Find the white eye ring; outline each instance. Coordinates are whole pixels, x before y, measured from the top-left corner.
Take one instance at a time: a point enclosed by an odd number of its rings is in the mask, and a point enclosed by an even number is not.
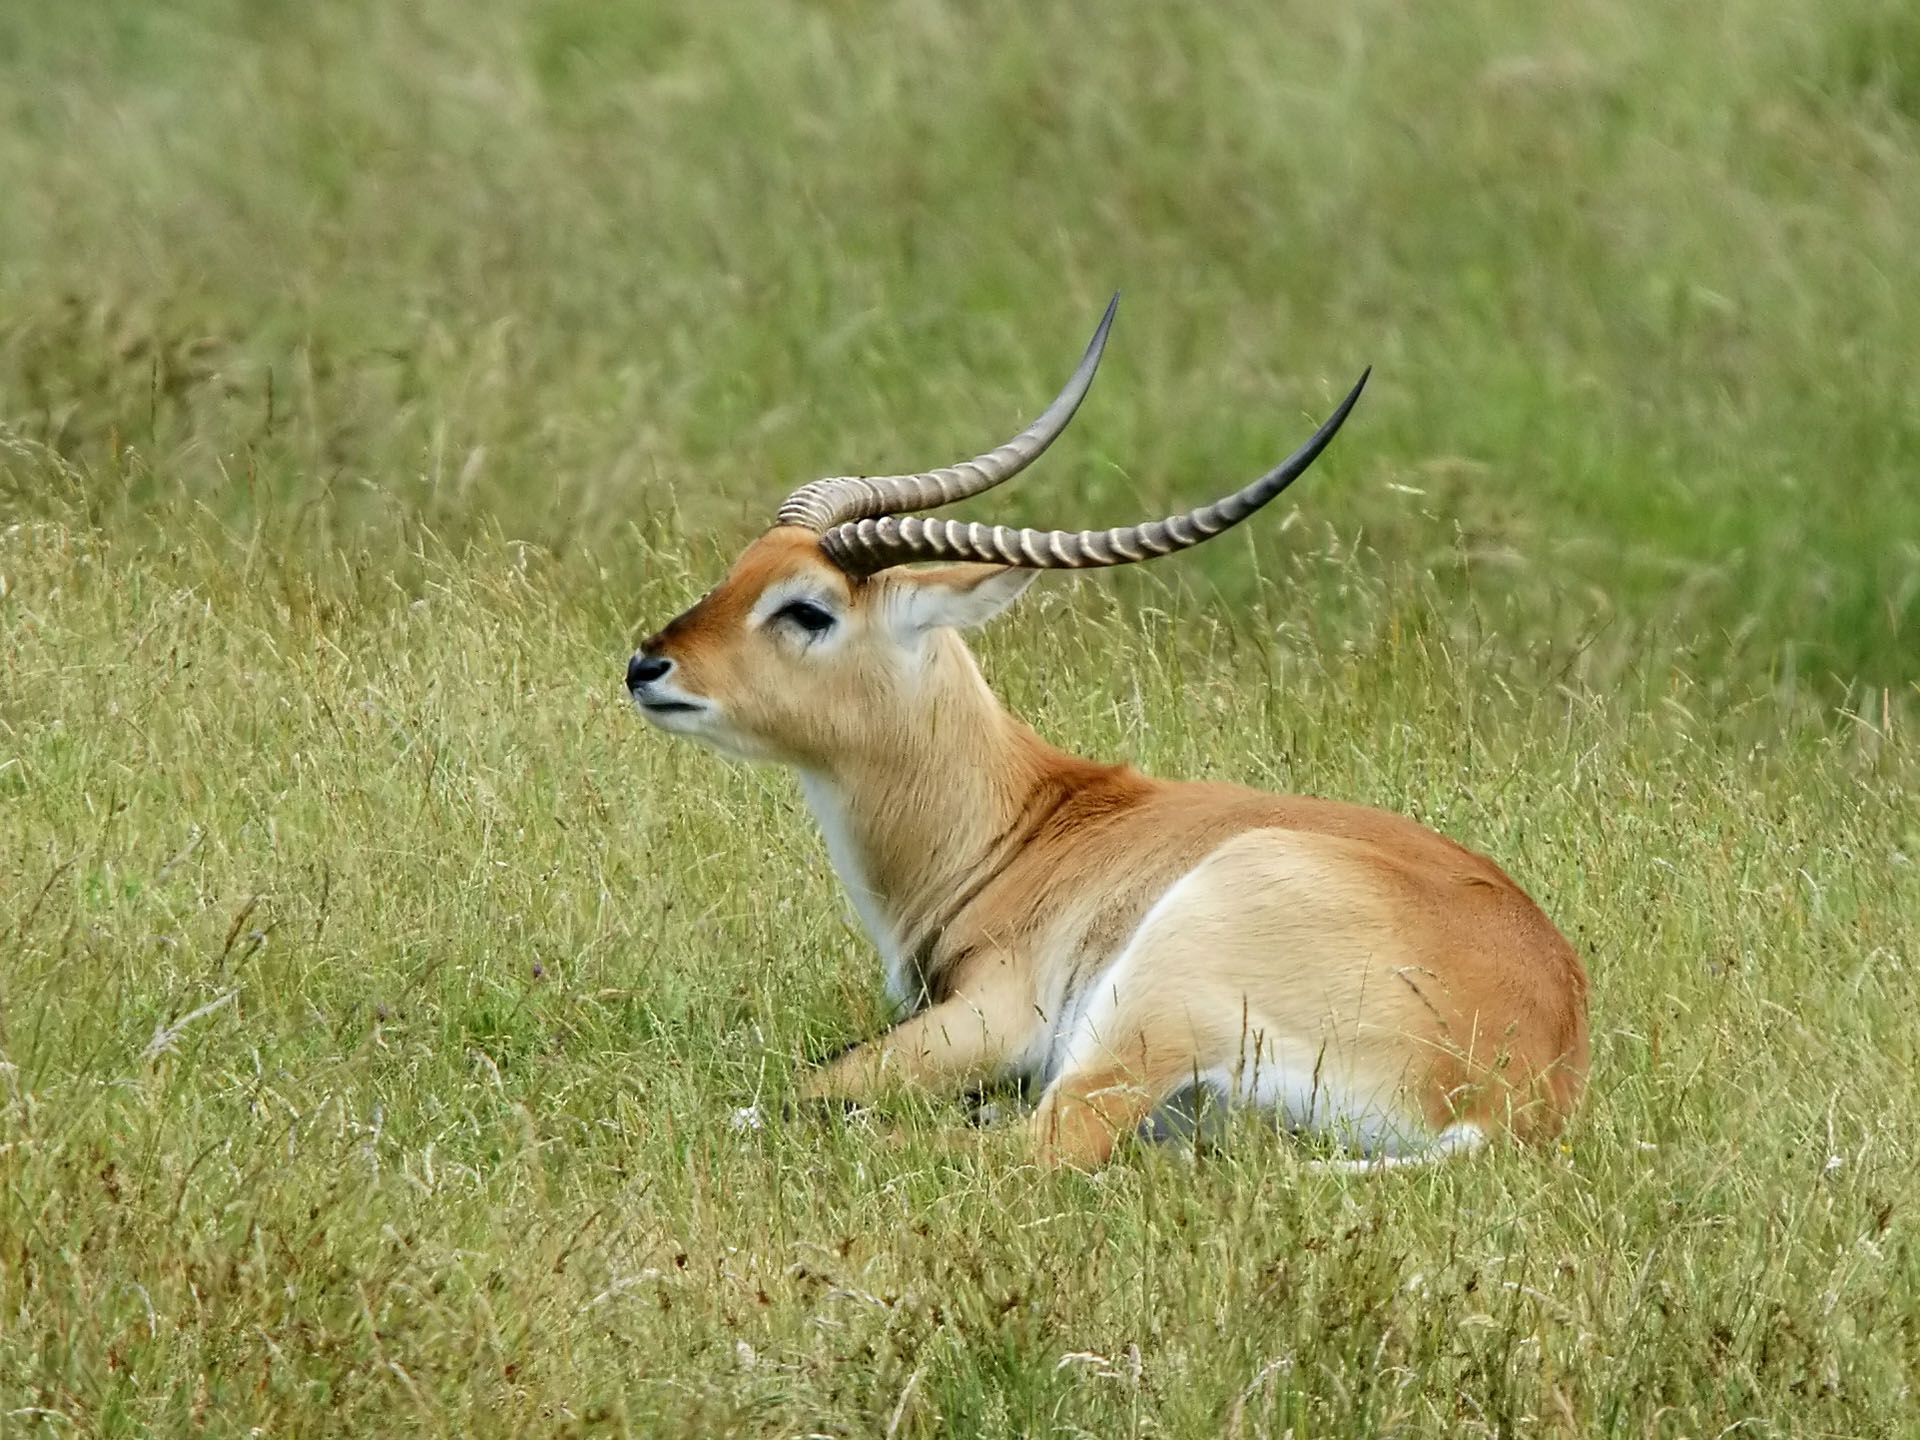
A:
[[[804,599],[795,599],[787,602],[774,612],[771,618],[791,623],[809,637],[822,636],[832,629],[837,622],[836,618],[829,610],[813,601]]]

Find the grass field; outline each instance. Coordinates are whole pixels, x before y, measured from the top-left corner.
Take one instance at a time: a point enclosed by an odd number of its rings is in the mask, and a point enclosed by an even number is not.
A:
[[[0,1434],[1900,1435],[1919,1427],[1920,756],[1920,11],[1894,0],[1162,6],[893,3],[100,0],[0,9]],[[1001,438],[1053,391],[1114,287],[1126,293],[1108,364],[1075,429],[1028,479],[970,512],[1025,521],[1119,521],[1236,485],[1294,444],[1366,362],[1377,377],[1338,446],[1274,515],[1163,569],[1046,582],[982,647],[993,683],[1051,739],[1165,774],[1232,778],[1403,809],[1504,861],[1580,946],[1593,976],[1594,1087],[1564,1146],[1380,1179],[1327,1176],[1252,1122],[1209,1151],[1132,1151],[1098,1178],[1036,1174],[1009,1130],[955,1153],[960,1107],[905,1098],[870,1122],[728,1124],[745,1104],[775,1112],[805,1063],[884,1023],[879,974],[790,781],[670,744],[631,714],[619,680],[632,642],[697,595],[792,485],[813,475],[939,463]]]

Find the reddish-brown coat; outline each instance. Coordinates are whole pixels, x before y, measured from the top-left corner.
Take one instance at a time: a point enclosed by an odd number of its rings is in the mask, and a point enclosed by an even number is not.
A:
[[[973,623],[1017,594],[1019,579],[991,566],[847,577],[806,532],[786,527],[753,544],[716,589],[647,642],[648,651],[676,662],[670,692],[704,707],[697,716],[655,720],[732,752],[800,767],[840,868],[917,1015],[821,1072],[809,1089],[859,1098],[892,1075],[954,1085],[1025,1067],[1051,1079],[1034,1131],[1041,1158],[1098,1164],[1119,1132],[1142,1119],[1183,1075],[1214,1069],[1249,1013],[1303,1036],[1340,1033],[1362,1078],[1392,1067],[1399,1092],[1434,1132],[1459,1122],[1529,1140],[1555,1134],[1578,1102],[1588,1062],[1586,972],[1566,939],[1499,865],[1406,818],[1376,809],[1215,784],[1165,781],[1066,754],[1047,744],[997,704],[956,632],[939,622]],[[1121,957],[1129,967],[1110,1015],[1118,1038],[1099,1063],[1056,1075],[1066,1028]],[[815,643],[767,616],[790,593],[818,600],[838,617],[830,642]],[[1144,924],[1162,899],[1180,901],[1143,941]],[[1327,1006],[1328,1016],[1266,1013],[1307,1003]]]

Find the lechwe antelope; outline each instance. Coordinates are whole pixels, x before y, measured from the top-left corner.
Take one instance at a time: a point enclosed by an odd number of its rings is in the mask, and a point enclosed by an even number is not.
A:
[[[926,474],[817,480],[798,489],[715,589],[645,642],[628,667],[628,688],[651,723],[740,757],[795,766],[836,868],[885,961],[888,990],[908,1018],[809,1077],[806,1096],[861,1101],[896,1081],[957,1090],[1012,1075],[1044,1082],[1030,1136],[1041,1163],[1099,1166],[1120,1138],[1201,1090],[1270,1107],[1292,1128],[1329,1135],[1371,1164],[1467,1150],[1500,1133],[1530,1140],[1555,1134],[1579,1097],[1588,1058],[1585,972],[1565,938],[1497,864],[1405,818],[1369,808],[1214,784],[1171,782],[1060,752],[997,703],[958,632],[1005,610],[1041,570],[1109,566],[1173,554],[1220,534],[1267,504],[1308,468],[1350,414],[1366,375],[1298,453],[1242,490],[1183,515],[1103,532],[1019,530],[907,515],[979,494],[1017,475],[1063,431],[1092,382],[1114,314],[1111,304],[1071,381],[1029,429],[981,457]]]

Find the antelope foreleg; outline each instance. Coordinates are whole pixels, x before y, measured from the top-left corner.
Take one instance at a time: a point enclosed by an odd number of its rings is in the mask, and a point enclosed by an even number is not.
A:
[[[903,1085],[941,1092],[957,1091],[996,1078],[1024,1045],[1035,1020],[1023,997],[1009,989],[991,988],[953,996],[909,1018],[876,1039],[857,1046],[809,1077],[800,1088],[803,1098],[868,1102],[887,1087]]]

